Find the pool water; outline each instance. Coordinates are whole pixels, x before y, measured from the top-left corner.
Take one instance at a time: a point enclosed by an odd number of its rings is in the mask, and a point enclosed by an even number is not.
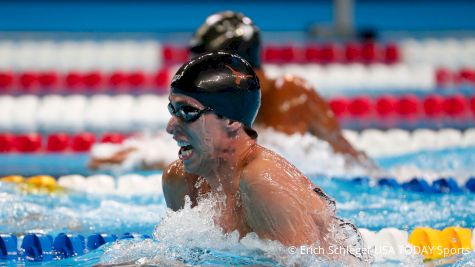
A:
[[[192,209],[188,208],[176,213],[167,212],[163,194],[121,195],[89,194],[77,191],[70,191],[52,195],[22,193],[14,184],[0,183],[0,233],[16,233],[39,232],[55,235],[62,232],[82,234],[86,236],[98,232],[121,234],[127,232],[153,235],[154,239],[131,239],[105,245],[84,255],[58,261],[40,263],[0,261],[0,265],[9,264],[58,266],[69,265],[92,265],[100,263],[136,262],[161,266],[184,263],[192,265],[211,266],[221,265],[234,266],[243,265],[286,266],[294,263],[303,266],[310,266],[334,264],[322,260],[317,257],[306,257],[290,255],[285,248],[276,243],[263,241],[252,235],[240,240],[236,234],[224,235],[209,220],[209,206]],[[475,194],[466,191],[456,194],[441,194],[412,192],[403,189],[378,186],[371,181],[355,182],[349,179],[335,179],[315,174],[310,179],[336,200],[338,216],[352,221],[360,228],[367,228],[374,231],[389,227],[410,231],[416,227],[425,226],[439,229],[456,225],[472,229],[475,224]],[[456,177],[463,177],[469,173],[473,174],[475,147],[466,147],[427,152],[423,151],[399,156],[378,158],[378,164],[388,171],[409,166],[409,170],[417,170],[422,173],[427,172],[450,174]],[[460,266],[475,263],[475,253],[456,256],[436,263]],[[376,263],[383,265],[422,265],[422,258],[409,256],[404,261]]]

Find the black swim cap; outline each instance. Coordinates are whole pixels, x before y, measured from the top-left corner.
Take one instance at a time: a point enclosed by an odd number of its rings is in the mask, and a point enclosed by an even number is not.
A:
[[[189,96],[197,100],[205,106],[213,109],[216,114],[233,120],[241,122],[246,126],[251,127],[258,111],[260,104],[260,88],[259,81],[251,65],[241,57],[225,52],[215,52],[199,56],[189,61],[182,66],[175,75],[171,84],[171,92]]]
[[[192,53],[197,54],[220,51],[226,51],[241,56],[251,64],[255,68],[260,68],[261,64],[260,53],[260,34],[259,30],[253,23],[251,19],[240,13],[230,11],[226,11],[210,15],[205,22],[195,33],[189,45],[189,49]]]

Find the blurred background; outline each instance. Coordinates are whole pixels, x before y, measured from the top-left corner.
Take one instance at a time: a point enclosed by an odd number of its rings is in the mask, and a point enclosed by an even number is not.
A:
[[[10,153],[87,153],[95,142],[119,143],[136,131],[163,129],[169,116],[165,107],[169,83],[178,66],[189,58],[187,45],[193,33],[210,14],[225,10],[239,11],[249,16],[262,31],[264,69],[269,76],[278,77],[284,74],[295,74],[305,79],[326,98],[345,129],[353,130],[348,137],[357,147],[375,155],[381,154],[359,137],[366,128],[385,130],[395,128],[412,131],[422,128],[433,130],[449,128],[459,130],[444,133],[469,143],[473,138],[475,103],[475,1],[392,1],[352,0],[318,1],[231,1],[225,4],[213,0],[195,1],[48,1],[4,1],[0,5],[0,147],[5,165],[2,174],[18,171]],[[374,143],[377,138],[370,134],[367,143]]]

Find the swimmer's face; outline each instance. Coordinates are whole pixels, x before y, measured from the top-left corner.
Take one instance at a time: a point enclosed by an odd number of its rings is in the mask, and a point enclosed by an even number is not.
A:
[[[224,144],[227,137],[226,126],[226,121],[219,118],[214,112],[202,112],[206,107],[194,98],[184,95],[171,93],[169,97],[170,107],[172,114],[167,126],[167,132],[171,134],[180,147],[178,155],[183,162],[186,172],[199,175],[206,175],[217,162],[220,150]],[[201,113],[200,117],[190,122],[188,122],[179,116],[181,115],[188,115],[192,116]]]

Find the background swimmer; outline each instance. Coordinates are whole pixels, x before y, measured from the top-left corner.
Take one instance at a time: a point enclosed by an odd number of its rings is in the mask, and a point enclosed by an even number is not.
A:
[[[262,101],[256,120],[256,127],[268,127],[287,134],[303,134],[307,132],[329,143],[335,152],[346,155],[348,163],[358,163],[370,169],[374,169],[375,165],[365,154],[353,148],[343,135],[338,122],[329,106],[323,98],[301,78],[289,74],[274,80],[268,77],[261,67],[261,47],[260,32],[250,19],[242,14],[229,11],[214,14],[207,18],[204,24],[198,28],[190,42],[190,52],[195,55],[223,50],[240,55],[252,65],[259,79],[261,87]],[[137,148],[126,147],[107,157],[99,157],[92,155],[90,166],[95,169],[108,164],[117,164],[124,161],[130,153],[134,152]],[[144,161],[143,168],[163,168],[168,162],[160,161],[153,166],[148,166]]]

